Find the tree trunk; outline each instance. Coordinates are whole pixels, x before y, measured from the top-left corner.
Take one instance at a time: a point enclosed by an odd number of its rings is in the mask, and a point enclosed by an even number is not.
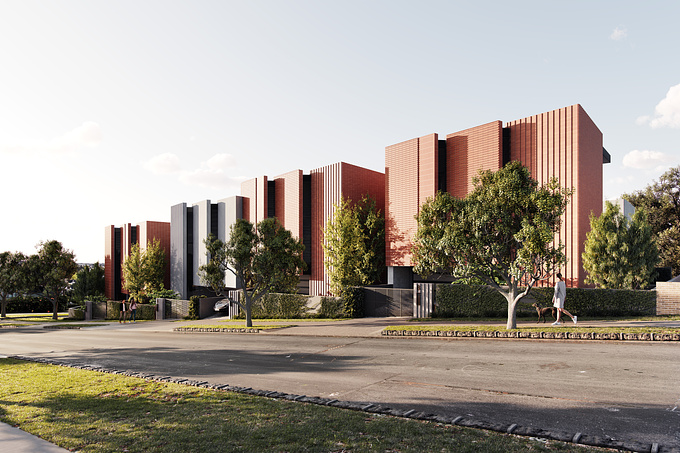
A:
[[[58,296],[56,296],[52,299],[53,307],[53,314],[52,319],[54,320],[58,320]]]
[[[518,301],[517,298],[517,288],[510,288],[505,295],[506,299],[508,303],[508,311],[506,329],[508,330],[512,329],[516,329],[516,305]]]
[[[5,318],[6,318],[6,312],[7,298],[5,297],[3,297],[1,301],[1,312],[0,317]]]
[[[251,295],[249,295],[246,289],[243,289],[244,301],[244,306],[246,317],[246,327],[252,327],[252,302]]]

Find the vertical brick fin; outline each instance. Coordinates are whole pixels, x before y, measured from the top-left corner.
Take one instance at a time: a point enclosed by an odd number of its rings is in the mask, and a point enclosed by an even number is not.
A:
[[[446,135],[447,161],[447,192],[458,198],[464,198],[474,187],[472,180],[480,170],[490,170],[495,171],[501,168],[503,159],[502,144],[502,124],[499,120],[483,125]]]
[[[386,193],[385,198],[386,208],[386,266],[411,266],[410,253],[410,245],[417,226],[414,216],[418,213],[419,203],[419,138],[410,140],[386,147],[385,156]]]
[[[274,178],[276,199],[275,204],[276,209],[275,214],[276,217],[286,229],[290,231],[296,238],[303,238],[302,222],[303,224],[303,174],[302,170],[295,170]]]

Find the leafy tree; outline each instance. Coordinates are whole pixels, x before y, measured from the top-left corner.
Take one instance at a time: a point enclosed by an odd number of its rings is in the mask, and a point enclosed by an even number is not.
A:
[[[671,267],[676,274],[680,269],[680,165],[667,171],[659,179],[642,190],[623,195],[636,209],[644,209],[647,214],[649,223],[658,246],[660,257],[660,266]]]
[[[212,236],[205,240],[209,262],[199,267],[199,275],[204,283],[211,287],[218,295],[226,296],[229,289],[225,285],[226,271],[232,272],[236,277],[238,286],[242,291],[242,298],[237,302],[246,314],[246,325],[252,328],[252,305],[269,292],[294,292],[299,280],[299,276],[305,265],[302,256],[304,245],[287,230],[274,217],[258,222],[256,229],[248,220],[239,219],[231,226],[229,240],[224,242]]]
[[[423,205],[417,217],[418,226],[413,245],[414,271],[420,274],[447,273],[459,279],[476,278],[491,286],[505,297],[508,307],[507,329],[516,328],[516,305],[538,281],[544,279],[566,262],[562,244],[555,242],[555,234],[559,228],[571,191],[561,188],[555,178],[541,187],[530,175],[529,170],[517,162],[511,162],[497,172],[481,171],[474,181],[475,189],[463,199],[457,199],[447,193],[440,192]]]
[[[46,242],[41,242],[38,247],[37,261],[32,262],[38,272],[35,276],[37,280],[37,284],[41,287],[45,295],[52,300],[53,308],[53,319],[58,319],[58,299],[65,293],[78,269],[74,253],[64,248],[60,242],[55,240],[51,240]]]
[[[165,257],[164,252],[157,238],[148,243],[145,250],[141,250],[139,244],[133,244],[130,255],[125,260],[122,267],[123,279],[123,288],[130,294],[131,298],[139,301],[150,293],[157,292],[163,289]]]
[[[385,241],[385,222],[373,199],[365,195],[358,204],[353,205],[349,199],[344,199],[336,205],[333,217],[329,220],[324,231],[324,243],[325,265],[330,281],[331,292],[336,295],[341,295],[344,289],[351,286],[369,285],[378,281],[384,269]]]
[[[598,218],[591,214],[590,219],[591,230],[587,235],[584,252],[582,256],[584,268],[589,274],[585,281],[596,285],[601,288],[620,289],[638,289],[653,283],[655,274],[655,266],[659,258],[657,248],[653,238],[651,227],[647,221],[645,212],[637,209],[630,222],[620,211],[618,206],[606,201],[604,212]]]
[[[0,289],[1,317],[6,319],[6,309],[8,298],[12,295],[23,289],[24,283],[24,270],[22,264],[26,257],[20,252],[13,253],[11,252],[4,252],[0,254]]]
[[[73,300],[80,303],[86,300],[99,299],[104,297],[105,287],[105,273],[104,268],[98,262],[92,265],[85,265],[80,268],[76,274],[75,281],[71,287]]]

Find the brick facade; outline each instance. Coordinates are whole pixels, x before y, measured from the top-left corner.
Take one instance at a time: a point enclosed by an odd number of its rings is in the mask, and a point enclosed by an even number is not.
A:
[[[579,104],[506,123],[504,128],[499,120],[447,135],[444,147],[434,134],[409,140],[385,148],[386,173],[387,266],[412,266],[410,246],[417,227],[416,216],[421,205],[439,189],[461,198],[467,195],[474,187],[472,180],[480,170],[498,170],[507,162],[515,160],[525,165],[540,184],[545,184],[553,177],[557,178],[561,186],[574,191],[556,238],[564,244],[568,260],[567,265],[561,270],[569,286],[582,286],[586,275],[581,262],[586,234],[590,230],[589,214],[600,215],[602,210],[602,188],[603,142],[602,133]],[[444,174],[438,166],[445,162],[446,168]]]

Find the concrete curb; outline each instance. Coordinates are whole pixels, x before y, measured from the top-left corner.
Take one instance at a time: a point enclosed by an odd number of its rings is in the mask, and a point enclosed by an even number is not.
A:
[[[100,372],[123,375],[158,382],[166,382],[205,388],[215,390],[228,391],[257,396],[301,402],[384,415],[487,430],[526,437],[533,437],[589,446],[614,449],[624,451],[662,453],[680,453],[680,449],[664,447],[658,443],[649,444],[633,441],[622,441],[599,436],[593,436],[581,433],[572,433],[555,430],[547,430],[514,424],[501,424],[460,416],[454,417],[422,412],[414,409],[407,410],[391,408],[378,403],[345,401],[301,395],[289,394],[275,391],[261,390],[224,384],[212,384],[206,381],[200,381],[168,376],[157,376],[150,374],[106,368],[94,365],[83,365],[49,359],[12,355],[7,357],[14,359]]]

